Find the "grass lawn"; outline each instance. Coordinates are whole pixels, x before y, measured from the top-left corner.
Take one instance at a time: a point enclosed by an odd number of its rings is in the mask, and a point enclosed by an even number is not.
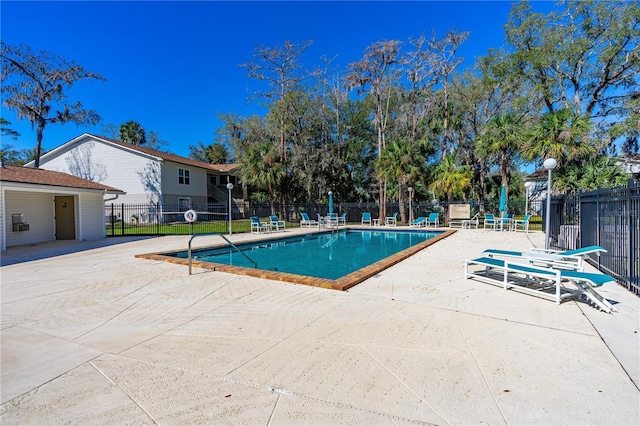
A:
[[[160,224],[154,224],[126,223],[118,222],[113,225],[107,223],[106,230],[106,236],[112,236],[135,235],[188,235],[197,234],[220,233],[224,234],[228,233],[228,222],[224,221],[214,221],[208,222],[204,221],[191,224],[187,223],[179,222]],[[250,219],[232,220],[232,233],[245,233],[251,231],[251,223]],[[286,228],[290,228],[299,227],[299,222],[286,222]]]

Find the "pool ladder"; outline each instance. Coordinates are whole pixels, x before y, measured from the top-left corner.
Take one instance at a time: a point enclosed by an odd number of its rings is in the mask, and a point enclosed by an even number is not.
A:
[[[253,264],[257,270],[257,263],[250,258],[234,244],[223,235],[218,233],[212,233],[210,234],[204,234],[192,235],[189,241],[188,246],[188,263],[189,275],[192,275],[192,242],[195,237],[199,236],[203,236],[218,235],[223,239],[231,246]]]

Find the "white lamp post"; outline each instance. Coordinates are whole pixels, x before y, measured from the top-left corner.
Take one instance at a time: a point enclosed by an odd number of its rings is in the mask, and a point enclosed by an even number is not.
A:
[[[229,207],[228,211],[229,227],[229,235],[233,234],[232,233],[232,194],[231,192],[234,187],[234,185],[233,184],[229,182],[226,186],[228,190],[229,194]]]
[[[407,189],[409,194],[409,222],[411,225],[412,219],[412,193],[413,189],[410,185]]]
[[[545,237],[545,248],[549,250],[550,240],[550,222],[551,200],[551,187],[552,182],[551,178],[552,170],[557,166],[557,162],[554,158],[549,158],[544,161],[543,166],[548,171],[547,186],[546,216]]]
[[[525,210],[524,215],[528,214],[529,192],[530,190],[528,189],[532,186],[532,182],[528,181],[524,183],[525,189]]]

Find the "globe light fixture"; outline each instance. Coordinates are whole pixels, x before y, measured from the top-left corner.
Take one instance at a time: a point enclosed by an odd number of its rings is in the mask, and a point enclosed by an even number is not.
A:
[[[229,221],[229,235],[233,234],[232,233],[232,194],[231,192],[234,187],[234,186],[231,182],[227,183],[226,188],[228,189],[229,197],[228,219]]]
[[[543,164],[544,168],[548,171],[547,184],[547,191],[546,212],[545,235],[545,248],[549,250],[550,242],[550,223],[551,201],[552,176],[552,171],[557,165],[557,161],[552,158],[547,158]]]

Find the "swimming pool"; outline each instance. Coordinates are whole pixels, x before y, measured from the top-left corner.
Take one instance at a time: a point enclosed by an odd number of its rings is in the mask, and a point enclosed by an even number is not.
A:
[[[239,253],[236,249],[228,245],[202,248],[192,250],[192,260],[194,266],[285,281],[344,290],[421,250],[436,241],[449,235],[450,231],[351,229],[347,228],[334,232],[325,232],[306,234],[249,242],[235,245],[245,254]],[[139,255],[139,257],[167,260],[176,263],[186,263],[189,252],[185,251]]]

